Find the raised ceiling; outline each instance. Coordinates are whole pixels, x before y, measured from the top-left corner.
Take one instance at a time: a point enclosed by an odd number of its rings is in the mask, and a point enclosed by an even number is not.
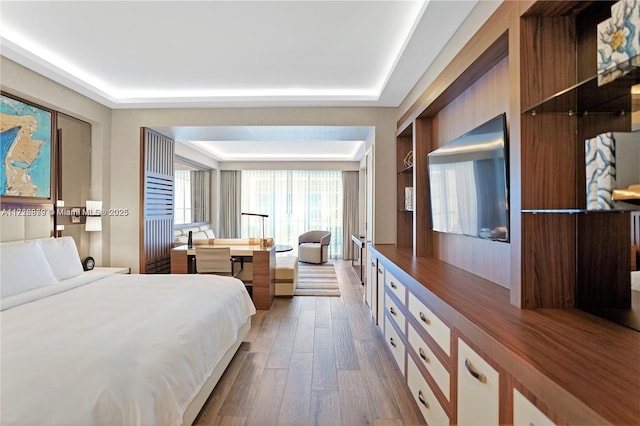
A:
[[[146,108],[280,106],[398,106],[476,5],[478,0],[438,1],[365,0],[351,1],[18,1],[1,0],[0,5],[0,45],[2,55],[112,108]],[[207,130],[171,129],[176,134],[193,134],[191,141],[215,143],[211,135],[226,133]],[[232,158],[235,145],[235,159],[242,158],[242,150],[235,144],[218,144],[218,158]],[[324,135],[305,135],[306,140],[326,141]],[[344,129],[345,133],[333,141],[345,141],[351,130]],[[243,135],[238,134],[222,142],[239,141]],[[307,126],[307,130],[329,130],[316,126]],[[273,129],[265,129],[269,134],[273,137]]]

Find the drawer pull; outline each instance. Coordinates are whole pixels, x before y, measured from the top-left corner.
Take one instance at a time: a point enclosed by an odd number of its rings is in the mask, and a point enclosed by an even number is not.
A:
[[[487,379],[486,376],[478,371],[477,370],[469,360],[470,359],[465,359],[465,366],[468,372],[476,379],[482,383],[487,383]]]
[[[392,281],[391,281],[390,285],[393,289],[397,289],[397,285]]]
[[[371,265],[373,267],[375,267],[376,266],[374,262],[372,262]]]
[[[378,273],[382,274],[384,271],[382,269],[378,268]]]
[[[423,312],[420,312],[419,315],[421,320],[428,325],[432,324],[431,323],[430,318],[429,320]]]
[[[419,391],[418,394],[418,398],[420,402],[421,403],[428,409],[430,408],[429,404],[425,399],[422,391]]]
[[[392,336],[390,339],[390,343],[394,348],[397,347],[397,346]]]
[[[427,363],[430,363],[430,359],[426,354],[422,347],[420,347],[419,350],[419,354],[422,359]]]
[[[390,313],[395,316],[396,314],[397,316],[397,313],[393,306],[391,307],[390,308]]]

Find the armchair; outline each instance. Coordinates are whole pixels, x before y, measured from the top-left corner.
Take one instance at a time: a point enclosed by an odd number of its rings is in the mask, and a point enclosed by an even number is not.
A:
[[[305,232],[299,236],[298,257],[299,261],[309,263],[313,263],[318,264],[327,262],[328,258],[328,247],[330,243],[331,235],[329,231],[316,230]]]

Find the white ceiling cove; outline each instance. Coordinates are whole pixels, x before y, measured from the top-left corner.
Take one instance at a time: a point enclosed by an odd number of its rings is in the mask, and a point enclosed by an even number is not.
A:
[[[476,5],[479,0],[443,0],[269,1],[21,1],[1,0],[0,5],[0,54],[111,108],[249,107],[278,106],[398,106]],[[309,135],[310,140],[326,141],[326,135]],[[220,145],[218,156],[225,158],[225,149]],[[334,139],[343,142],[347,136]],[[353,152],[354,146],[344,152]]]
[[[365,152],[365,142],[374,130],[371,126],[207,126],[153,128],[157,131],[174,139],[178,143],[183,143],[219,161],[357,161],[363,157]]]

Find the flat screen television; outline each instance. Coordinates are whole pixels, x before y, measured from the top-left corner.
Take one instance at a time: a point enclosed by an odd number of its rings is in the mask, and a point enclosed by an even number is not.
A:
[[[428,164],[432,226],[433,231],[458,234],[485,239],[505,242],[509,242],[509,212],[508,183],[506,114],[503,113],[442,146],[428,154]]]

